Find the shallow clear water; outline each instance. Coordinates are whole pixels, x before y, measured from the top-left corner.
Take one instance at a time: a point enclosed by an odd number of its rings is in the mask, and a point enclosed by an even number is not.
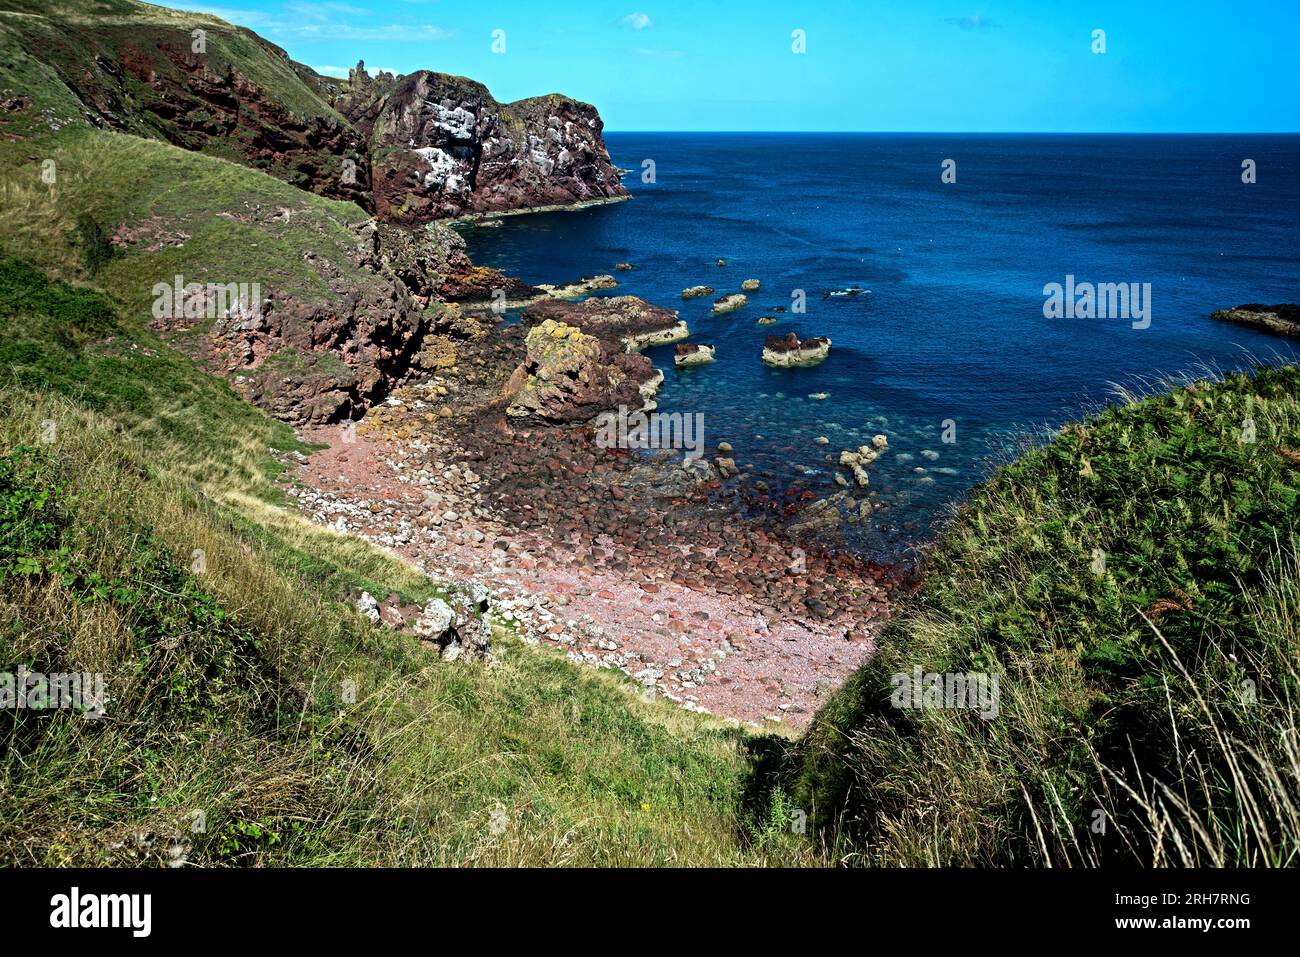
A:
[[[871,467],[873,493],[888,505],[861,544],[878,555],[927,536],[935,519],[984,476],[1011,436],[1057,424],[1106,399],[1109,384],[1194,370],[1203,362],[1230,369],[1294,354],[1291,341],[1211,320],[1210,311],[1247,302],[1300,301],[1300,136],[1044,136],[692,134],[607,134],[614,162],[633,171],[625,181],[636,197],[630,202],[580,211],[507,218],[500,227],[466,231],[474,259],[534,282],[564,282],[633,262],[614,294],[634,294],[681,311],[695,339],[718,347],[714,365],[678,372],[667,346],[647,353],[667,373],[659,410],[704,413],[705,441],[731,441],[736,459],[777,490],[796,480],[819,493],[834,489],[830,457],[886,432],[891,450]],[[1081,281],[1151,283],[1151,327],[1137,330],[1125,319],[1045,319],[1043,287],[1069,274]],[[827,362],[812,369],[771,370],[758,360],[765,336],[788,332],[829,336],[835,342]],[[737,289],[745,277],[763,281],[744,310],[711,317],[711,299]],[[791,303],[795,289],[806,291],[807,311],[763,328],[755,320]],[[681,301],[683,287],[714,285],[715,297]],[[1241,161],[1256,160],[1258,183],[1241,184]],[[940,183],[941,162],[957,161],[957,183]],[[824,293],[854,285],[871,293],[824,300]],[[640,181],[645,159],[655,160],[656,183]],[[943,422],[956,424],[956,442],[942,442]]]

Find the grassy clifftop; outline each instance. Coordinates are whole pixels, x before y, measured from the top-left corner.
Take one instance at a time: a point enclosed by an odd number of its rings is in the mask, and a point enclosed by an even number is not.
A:
[[[1300,369],[1284,368],[1187,386],[1113,407],[1026,453],[973,495],[935,549],[921,599],[892,623],[878,653],[821,714],[800,749],[792,786],[795,803],[814,809],[818,823],[869,863],[1022,865],[1115,863],[1252,866],[1293,864],[1300,847],[1300,746],[1296,718],[1300,689],[1300,585],[1295,538],[1300,490]],[[895,707],[896,674],[975,674],[998,678],[999,706],[992,720],[964,707]]]

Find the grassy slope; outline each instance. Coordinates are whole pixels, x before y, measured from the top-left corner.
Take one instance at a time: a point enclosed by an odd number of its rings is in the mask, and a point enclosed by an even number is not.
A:
[[[242,166],[154,141],[77,125],[20,142],[0,143],[0,252],[27,260],[57,275],[94,282],[117,298],[132,317],[148,318],[154,284],[182,274],[187,282],[259,282],[264,293],[296,297],[311,305],[336,300],[320,272],[303,261],[303,250],[309,249],[331,264],[354,289],[378,282],[375,276],[348,261],[359,240],[349,227],[366,221],[367,215],[355,204],[321,198]],[[155,226],[157,239],[182,242],[149,253],[141,242],[96,265],[88,264],[83,222],[88,217],[109,236],[120,224]],[[53,159],[58,178],[53,187],[41,181],[42,162]],[[290,216],[273,218],[283,208]]]
[[[120,50],[127,45],[144,50],[162,39],[182,50],[190,49],[193,31],[200,28],[206,32],[205,59],[213,73],[236,71],[266,91],[289,110],[302,117],[339,117],[293,67],[284,52],[251,31],[207,14],[175,10],[131,0],[0,0],[0,23],[22,36],[27,49],[39,51],[39,58],[64,77],[78,76],[87,60],[103,53],[110,63],[120,58]],[[151,131],[148,124],[140,119],[134,133],[148,135]]]
[[[635,697],[621,680],[575,667],[556,654],[529,648],[498,627],[496,668],[444,664],[412,640],[368,625],[344,603],[349,586],[424,598],[438,587],[379,550],[312,525],[274,505],[275,448],[293,445],[291,435],[144,333],[130,330],[103,296],[48,282],[27,266],[7,262],[0,271],[0,343],[6,368],[25,388],[4,388],[0,411],[0,660],[47,672],[104,671],[112,698],[106,718],[94,722],[74,713],[0,712],[0,842],[14,862],[54,864],[166,859],[176,853],[193,863],[608,864],[730,864],[791,860],[803,851],[778,837],[751,842],[740,810],[746,770],[741,733]],[[343,679],[357,682],[358,703],[343,703]],[[189,571],[195,548],[207,555],[204,574]],[[207,815],[201,834],[190,828],[195,808]],[[41,442],[53,421],[55,442]]]
[[[801,748],[793,786],[795,803],[816,808],[819,823],[870,862],[920,864],[1156,863],[1254,865],[1294,863],[1300,840],[1300,764],[1295,710],[1300,697],[1300,586],[1295,537],[1300,476],[1300,370],[1285,367],[1112,407],[1003,469],[966,504],[934,553],[921,601],[891,624],[879,653],[823,711]],[[928,672],[989,672],[1001,676],[1001,714],[988,723],[966,710],[901,710],[890,705],[891,676],[917,666]],[[1098,810],[1106,813],[1106,833],[1095,832]],[[1094,561],[1094,548],[1105,551],[1104,572]]]

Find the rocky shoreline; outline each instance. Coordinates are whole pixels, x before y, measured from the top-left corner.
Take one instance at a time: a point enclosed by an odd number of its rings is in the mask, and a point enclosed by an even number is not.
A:
[[[720,442],[712,461],[667,449],[655,451],[601,444],[591,421],[596,409],[653,407],[640,386],[662,373],[630,348],[629,339],[675,328],[677,314],[628,296],[570,302],[547,299],[527,309],[521,322],[460,344],[456,366],[399,388],[355,426],[315,426],[301,430],[304,439],[327,446],[300,464],[292,492],[314,520],[394,550],[440,581],[476,580],[491,586],[493,609],[514,619],[525,642],[559,647],[575,662],[621,671],[645,689],[687,708],[759,726],[800,728],[868,654],[894,594],[912,587],[905,570],[866,563],[843,551],[791,539],[782,526],[813,531],[834,505],[796,489],[761,499],[773,522],[754,517],[754,495],[736,475],[732,446]]]

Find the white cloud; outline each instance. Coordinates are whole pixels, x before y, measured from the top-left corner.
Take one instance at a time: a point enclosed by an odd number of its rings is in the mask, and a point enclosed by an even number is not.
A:
[[[650,17],[646,13],[630,13],[622,18],[622,22],[626,24],[636,31],[640,31],[649,28],[652,24]]]

